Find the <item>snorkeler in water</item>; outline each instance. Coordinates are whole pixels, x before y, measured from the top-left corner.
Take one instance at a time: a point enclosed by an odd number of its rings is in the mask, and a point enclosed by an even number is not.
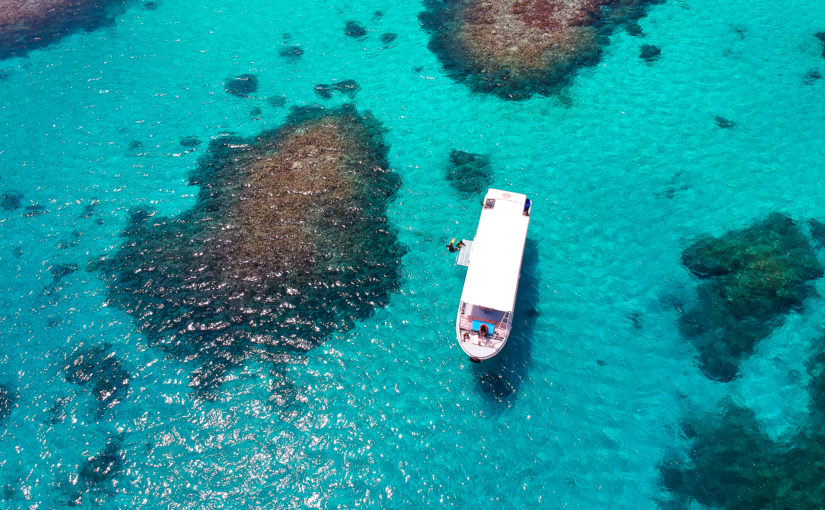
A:
[[[456,244],[455,242],[456,240],[454,237],[446,247],[452,254],[466,245],[462,242],[464,241],[460,241]]]

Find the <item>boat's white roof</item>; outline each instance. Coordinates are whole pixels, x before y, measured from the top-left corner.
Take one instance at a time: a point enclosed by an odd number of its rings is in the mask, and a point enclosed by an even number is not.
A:
[[[523,253],[530,217],[523,214],[526,196],[522,194],[490,189],[484,200],[495,199],[495,206],[491,208],[483,208],[474,240],[464,286],[460,301],[483,307],[503,311],[513,311],[518,284]]]

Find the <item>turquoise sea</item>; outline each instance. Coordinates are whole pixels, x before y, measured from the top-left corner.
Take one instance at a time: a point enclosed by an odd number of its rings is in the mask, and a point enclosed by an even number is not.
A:
[[[418,21],[421,2],[159,0],[156,4],[136,0],[112,22],[90,33],[80,31],[28,54],[0,61],[0,193],[22,192],[21,206],[45,205],[45,214],[0,210],[0,383],[13,390],[14,406],[0,426],[0,508],[351,508],[355,507],[656,508],[674,504],[658,469],[665,458],[685,453],[689,441],[680,425],[687,417],[716,412],[726,398],[753,411],[765,433],[778,441],[793,437],[811,415],[805,367],[812,341],[823,334],[825,299],[811,298],[762,341],[732,383],[712,381],[699,370],[696,349],[678,331],[679,304],[692,300],[698,283],[681,265],[681,251],[698,236],[740,229],[776,210],[804,222],[825,217],[825,79],[811,79],[813,70],[825,75],[822,43],[813,35],[825,30],[822,0],[754,1],[669,0],[651,7],[640,21],[644,38],[616,31],[597,65],[580,69],[567,91],[516,102],[472,92],[446,75]],[[131,208],[145,203],[167,217],[191,208],[198,190],[186,182],[211,140],[229,132],[246,137],[281,125],[292,106],[348,102],[341,93],[326,101],[315,94],[315,84],[354,79],[361,87],[353,102],[384,124],[390,164],[403,181],[387,212],[404,248],[399,289],[372,316],[283,365],[254,359],[229,372],[214,399],[197,398],[188,384],[194,364],[149,345],[130,315],[109,301],[105,282],[89,262],[116,251]],[[443,248],[451,237],[472,237],[479,214],[479,200],[458,195],[443,178],[451,149],[490,155],[495,187],[526,193],[534,203],[513,335],[501,357],[478,365],[470,363],[454,340],[455,314],[465,272]],[[127,394],[111,409],[101,409],[88,388],[67,382],[63,369],[77,347],[108,343],[131,378]],[[79,471],[114,440],[123,469],[99,488],[82,493]],[[245,73],[258,76],[259,90],[244,99],[224,92],[224,79]],[[359,40],[343,34],[346,21],[360,21],[368,34]],[[656,62],[639,59],[642,43],[662,48]],[[281,57],[279,50],[296,44],[304,50],[299,58]],[[57,264],[77,265],[77,270],[55,279]],[[204,141],[191,149],[178,142],[189,135]],[[287,98],[283,108],[271,105],[275,95]],[[389,45],[380,40],[387,31],[398,35]],[[716,116],[736,123],[720,129]]]

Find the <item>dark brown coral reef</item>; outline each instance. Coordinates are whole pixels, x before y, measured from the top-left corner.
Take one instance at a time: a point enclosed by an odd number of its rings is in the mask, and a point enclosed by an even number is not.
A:
[[[91,31],[113,22],[113,15],[123,8],[130,0],[3,0],[0,4],[0,59],[24,55],[32,49],[46,46],[63,37],[77,30]]]
[[[535,93],[548,95],[560,90],[579,66],[595,64],[608,35],[615,26],[635,20],[644,15],[646,5],[659,0],[425,0],[426,11],[419,16],[424,28],[431,33],[430,49],[437,55],[453,78],[464,82],[476,91],[489,92],[508,99],[524,99]]]
[[[402,251],[387,223],[386,206],[401,182],[389,169],[379,124],[369,115],[361,115],[351,106],[331,110],[309,108],[294,110],[285,126],[250,139],[226,138],[215,141],[190,180],[201,187],[195,208],[173,218],[156,218],[144,210],[134,210],[123,246],[115,257],[103,264],[104,272],[111,280],[111,299],[135,316],[138,325],[151,341],[188,359],[198,358],[201,364],[192,384],[209,388],[219,383],[224,370],[254,354],[267,359],[317,346],[331,332],[345,330],[386,302],[398,279],[398,266]]]

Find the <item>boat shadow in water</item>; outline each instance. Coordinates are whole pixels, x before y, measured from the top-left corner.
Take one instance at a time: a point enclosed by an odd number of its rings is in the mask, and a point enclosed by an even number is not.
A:
[[[478,392],[483,395],[491,402],[496,405],[508,406],[518,395],[519,388],[526,375],[532,356],[532,340],[538,315],[537,308],[539,297],[539,280],[538,247],[536,242],[528,238],[526,241],[515,309],[513,327],[507,343],[501,353],[495,357],[477,364],[472,364]]]

